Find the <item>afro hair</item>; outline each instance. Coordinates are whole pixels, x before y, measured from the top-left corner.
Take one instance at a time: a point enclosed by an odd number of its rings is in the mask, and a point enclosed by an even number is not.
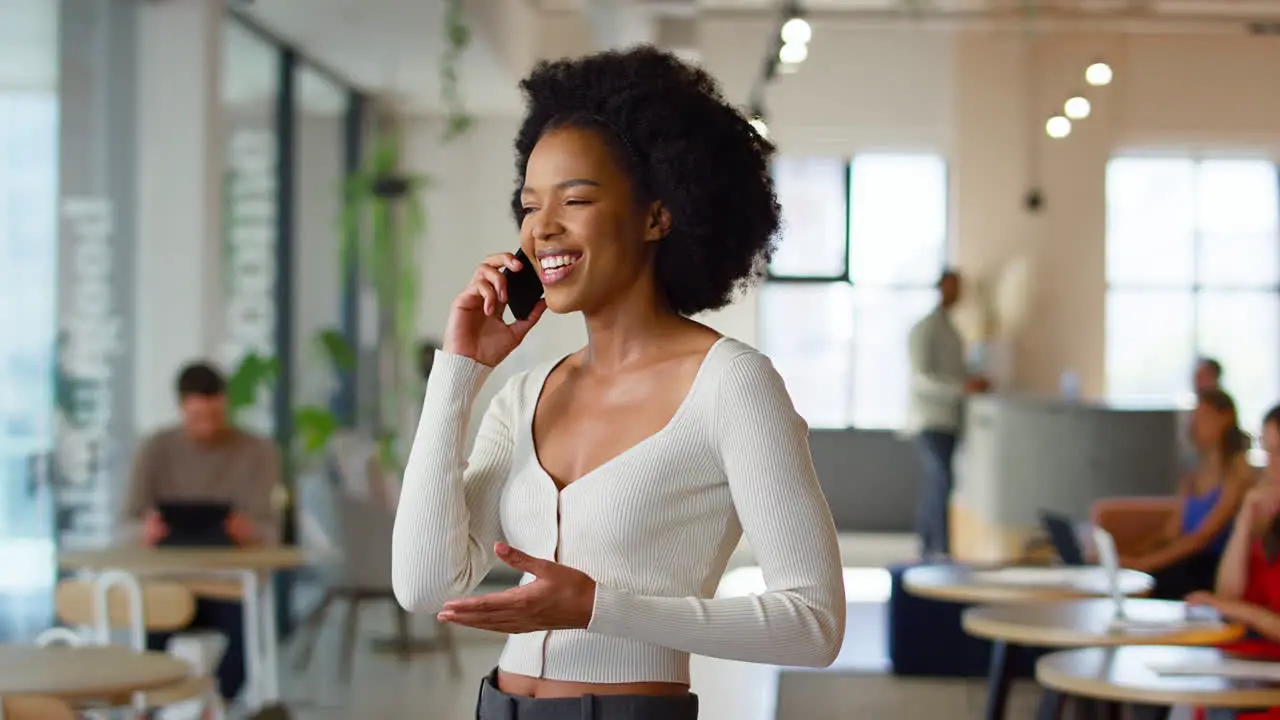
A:
[[[685,317],[730,304],[736,292],[758,276],[774,253],[781,215],[769,169],[774,146],[757,132],[740,112],[725,102],[715,80],[703,70],[648,45],[622,51],[608,51],[580,58],[540,62],[520,85],[527,101],[527,114],[515,140],[517,184],[511,207],[519,224],[522,213],[519,195],[533,147],[547,131],[567,126],[599,132],[621,160],[643,202],[660,201],[671,215],[670,234],[659,243],[654,275],[671,308]]]

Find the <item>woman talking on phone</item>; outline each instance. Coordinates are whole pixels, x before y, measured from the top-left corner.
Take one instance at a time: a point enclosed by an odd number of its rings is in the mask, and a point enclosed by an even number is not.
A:
[[[478,719],[688,720],[697,717],[697,698],[689,691],[689,653],[779,665],[824,666],[833,662],[844,636],[845,602],[834,524],[813,468],[805,424],[794,409],[782,380],[764,355],[689,318],[725,306],[770,258],[779,224],[779,209],[768,170],[773,147],[724,101],[711,77],[664,52],[643,48],[541,64],[521,84],[529,108],[516,140],[518,182],[513,202],[522,250],[539,274],[545,293],[526,320],[504,321],[510,275],[525,269],[512,253],[487,257],[452,305],[442,348],[435,359],[408,464],[394,530],[393,583],[398,599],[410,611],[436,612],[440,620],[510,634],[498,666],[481,684]],[[488,405],[470,456],[464,456],[471,408],[485,379],[548,311],[581,314],[589,332],[586,348],[511,378]],[[757,596],[711,599],[731,553],[744,533],[762,569],[767,591]],[[498,560],[524,573],[520,587],[487,595],[466,597]]]

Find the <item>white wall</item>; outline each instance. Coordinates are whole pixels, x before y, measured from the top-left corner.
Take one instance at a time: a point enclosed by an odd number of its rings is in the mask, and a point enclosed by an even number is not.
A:
[[[825,18],[815,23],[809,59],[798,74],[783,77],[768,95],[771,133],[784,153],[845,155],[866,150],[942,151],[950,161],[953,254],[964,272],[983,280],[1021,256],[1032,266],[1031,323],[1008,341],[1015,357],[1003,385],[1032,392],[1055,392],[1063,370],[1079,372],[1084,393],[1097,396],[1104,390],[1104,164],[1114,152],[1151,147],[1280,155],[1280,94],[1260,68],[1280,66],[1280,42],[1241,36],[1129,36],[1062,34],[1040,38],[1029,52],[1021,32],[861,27],[849,21]],[[515,246],[516,233],[506,208],[513,177],[511,146],[517,120],[486,117],[464,142],[442,151],[433,140],[439,123],[419,119],[410,134],[410,162],[440,180],[430,197],[433,224],[427,239],[423,331],[439,334],[450,299],[483,253]],[[771,20],[735,14],[708,17],[701,23],[700,40],[705,66],[722,81],[730,101],[745,102],[771,30]],[[1051,141],[1043,135],[1043,122],[1065,97],[1083,90],[1082,69],[1099,56],[1109,59],[1117,75],[1112,87],[1091,90],[1095,114],[1064,141]],[[584,340],[577,324],[551,317],[515,366],[565,353]],[[756,343],[756,298],[748,296],[712,319],[722,331]],[[1046,206],[1040,214],[1027,214],[1022,203],[1037,164]],[[559,46],[548,39],[543,55]],[[567,38],[574,27],[555,30]]]
[[[952,157],[957,248],[961,266],[982,274],[1023,253],[1032,260],[1031,321],[1016,339],[1015,386],[1029,390],[1053,393],[1063,370],[1078,371],[1085,394],[1099,396],[1105,388],[1105,167],[1108,159],[1119,152],[1155,149],[1280,157],[1280,95],[1258,69],[1280,63],[1280,45],[1270,39],[1245,37],[1060,35],[1041,40],[1028,57],[1019,36],[970,33],[958,37],[955,61],[956,94],[955,141]],[[1095,113],[1064,141],[1049,141],[1042,132],[1044,119],[1067,97],[1083,89],[1082,69],[1099,56],[1109,59],[1117,77],[1110,87],[1091,90]],[[1046,204],[1041,214],[1025,213],[1020,202],[1030,182],[1034,160],[1038,160]]]

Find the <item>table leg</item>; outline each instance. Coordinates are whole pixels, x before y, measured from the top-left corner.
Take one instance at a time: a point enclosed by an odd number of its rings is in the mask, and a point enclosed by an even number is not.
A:
[[[279,639],[274,585],[272,575],[267,575],[260,588],[262,599],[261,606],[262,622],[260,640],[263,663],[264,691],[263,704],[277,704],[280,698],[279,677],[279,662],[278,655]]]
[[[262,616],[260,583],[257,573],[252,571],[243,571],[241,575],[242,582],[243,626],[249,707],[256,710],[264,704],[265,696],[262,639]]]
[[[1005,720],[1007,700],[1012,680],[1011,656],[1016,652],[1016,648],[1009,646],[1005,641],[993,641],[990,659],[986,710],[985,715],[985,720]]]
[[[1066,700],[1066,696],[1059,692],[1053,690],[1045,689],[1042,693],[1036,716],[1037,720],[1061,720]]]

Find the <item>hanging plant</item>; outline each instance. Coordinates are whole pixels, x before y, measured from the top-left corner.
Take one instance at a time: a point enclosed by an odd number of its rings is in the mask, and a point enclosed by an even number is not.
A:
[[[471,31],[463,15],[462,0],[448,0],[445,11],[445,30],[447,42],[441,65],[441,96],[447,115],[446,127],[444,133],[445,143],[464,135],[472,127],[473,119],[466,109],[460,89],[458,68],[462,56],[471,43]]]
[[[400,143],[394,132],[382,127],[373,136],[364,166],[345,180],[341,218],[341,263],[344,273],[354,266],[376,299],[385,364],[382,376],[381,417],[375,432],[385,468],[400,468],[397,425],[406,382],[418,375],[420,346],[416,336],[421,271],[416,253],[427,224],[422,192],[431,186],[429,176],[402,172]],[[472,37],[459,0],[446,0],[444,24],[445,46],[440,69],[441,102],[447,116],[442,139],[448,143],[466,134],[474,125],[461,93],[459,66]],[[295,455],[313,457],[323,453],[342,423],[330,407],[307,405],[294,410]],[[229,380],[229,394],[233,413],[253,405],[260,391],[274,385],[280,364],[273,358],[250,354],[243,357]],[[358,352],[341,329],[326,328],[317,333],[314,343],[335,376],[356,370]]]

